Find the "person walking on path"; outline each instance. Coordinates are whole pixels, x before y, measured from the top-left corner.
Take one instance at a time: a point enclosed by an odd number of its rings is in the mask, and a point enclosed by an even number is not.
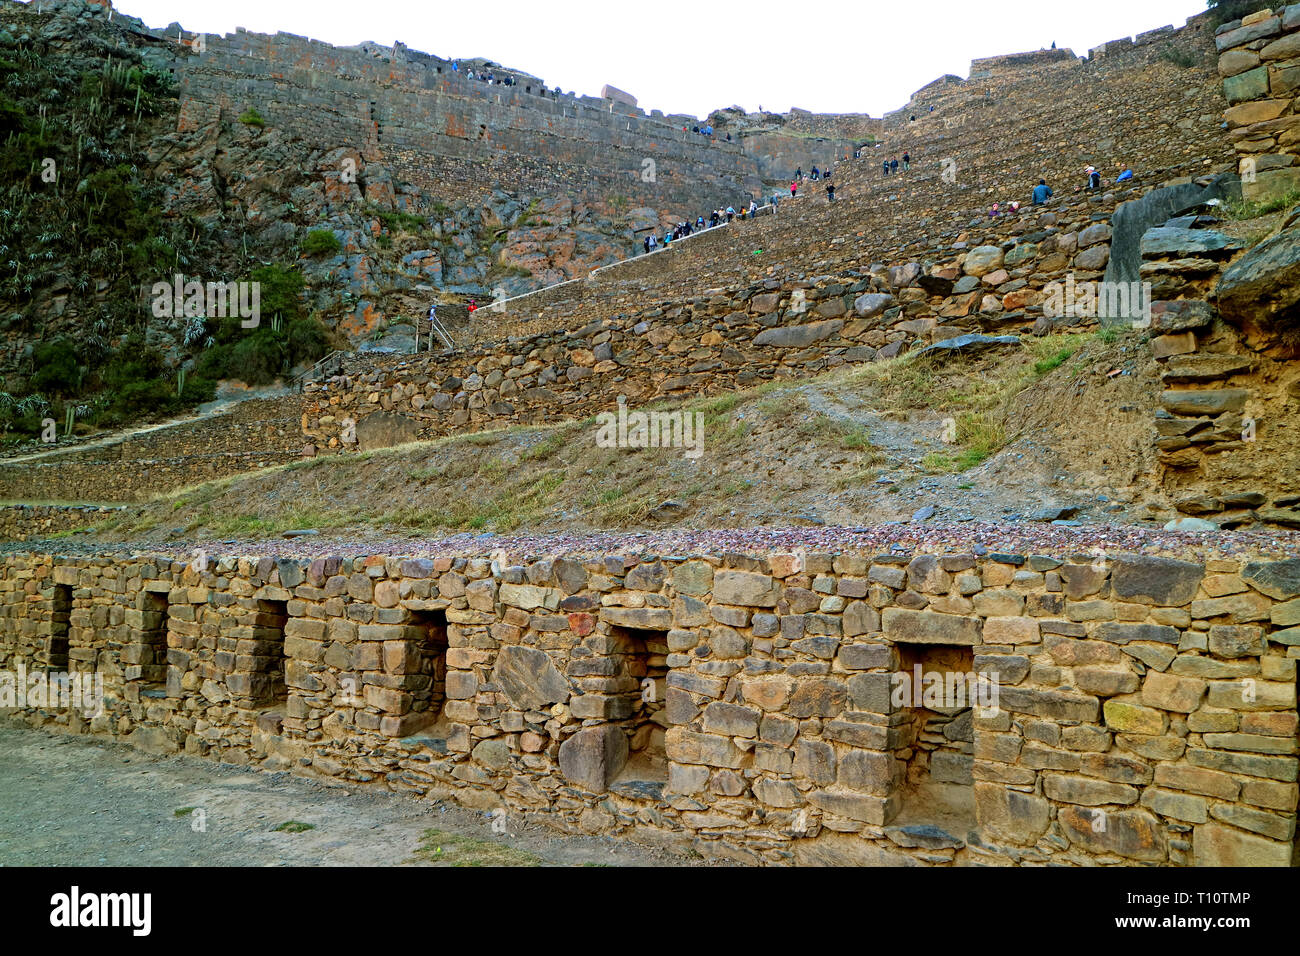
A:
[[[882,161],[882,166],[883,174],[886,178],[889,174],[890,170],[890,165],[888,159]]]
[[[826,190],[828,197],[828,201],[832,204],[835,200],[835,185],[832,183],[827,183]]]
[[[897,159],[890,160],[890,171],[891,175],[898,173],[899,163]]]
[[[1032,200],[1034,205],[1044,205],[1048,199],[1053,196],[1053,192],[1050,187],[1046,184],[1045,179],[1040,179],[1039,183],[1033,190]]]
[[[790,186],[791,198],[794,199],[797,193],[798,184],[798,180],[792,181]]]
[[[777,215],[779,200],[779,194],[774,193],[771,198],[770,202],[771,202],[773,216]]]
[[[910,153],[905,152],[903,156],[902,165],[903,171],[906,172],[910,169]]]

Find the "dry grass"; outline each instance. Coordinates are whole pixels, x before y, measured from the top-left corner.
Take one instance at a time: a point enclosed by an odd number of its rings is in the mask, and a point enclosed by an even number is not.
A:
[[[185,535],[252,538],[277,535],[289,529],[374,530],[428,534],[467,531],[508,532],[556,527],[618,529],[644,524],[665,500],[679,501],[692,524],[718,525],[788,505],[782,486],[769,477],[794,462],[801,490],[828,495],[865,489],[877,478],[885,457],[861,419],[869,411],[904,419],[912,409],[951,416],[956,430],[951,448],[925,459],[922,467],[933,472],[961,471],[983,462],[1015,438],[1025,390],[1048,376],[1075,374],[1077,351],[1099,336],[1060,335],[1028,340],[1021,350],[977,357],[905,358],[838,369],[813,379],[772,381],[738,393],[654,403],[650,410],[696,412],[702,425],[703,455],[692,460],[679,449],[599,448],[594,418],[539,426],[518,426],[357,454],[324,456],[191,486],[102,522],[93,531],[101,536],[128,538],[183,524]]]

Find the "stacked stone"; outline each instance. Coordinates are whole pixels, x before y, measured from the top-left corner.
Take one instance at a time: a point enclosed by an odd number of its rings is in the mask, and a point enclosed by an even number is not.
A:
[[[80,448],[74,443],[61,453],[58,446],[41,446],[40,450],[58,452],[18,463],[0,463],[0,497],[21,500],[55,499],[124,502],[147,500],[157,494],[206,480],[293,461],[301,457],[299,403],[296,396],[280,400],[274,410],[259,402],[228,414],[128,435],[114,442]]]
[[[345,420],[360,423],[382,411],[406,420],[383,427],[407,441],[502,425],[581,417],[607,409],[616,393],[637,401],[665,395],[728,391],[772,378],[810,375],[841,365],[896,357],[915,345],[933,344],[981,330],[1038,332],[1096,328],[1096,318],[1044,316],[1045,288],[1072,273],[1079,282],[1100,278],[1109,256],[1109,226],[1086,218],[1062,222],[1063,211],[990,230],[976,246],[965,240],[931,250],[935,257],[889,265],[880,261],[844,274],[783,281],[770,278],[746,287],[709,289],[686,300],[655,305],[564,332],[553,331],[442,355],[351,363],[344,375],[306,386],[304,439],[317,448],[339,449]]]
[[[36,668],[53,639],[65,639],[69,667],[103,674],[108,700],[99,716],[29,706],[20,716],[54,729],[112,735],[149,750],[191,752],[230,762],[495,807],[571,831],[639,834],[753,862],[929,864],[1016,862],[1288,865],[1297,806],[1296,661],[1300,656],[1300,561],[990,554],[707,554],[531,558],[520,564],[465,557],[339,556],[309,560],[218,556],[201,565],[158,556],[67,558],[44,554],[7,557],[0,566],[0,666]],[[936,649],[959,656],[998,685],[996,708],[955,711],[943,726],[894,701],[894,674]],[[970,794],[967,822],[931,822],[916,751],[930,747],[929,777]],[[168,655],[165,687],[140,659],[156,642],[162,598]],[[441,668],[428,662],[430,614],[446,624]]]
[[[99,506],[24,505],[13,505],[0,508],[0,541],[23,541],[31,539],[48,539],[59,533],[88,527],[115,515],[119,509]]]
[[[1295,106],[1300,87],[1300,3],[1276,10],[1266,9],[1220,26],[1215,38],[1224,93],[1231,107],[1226,112],[1230,140],[1236,148],[1243,180],[1243,194],[1247,200],[1263,200],[1300,189],[1300,113]]]

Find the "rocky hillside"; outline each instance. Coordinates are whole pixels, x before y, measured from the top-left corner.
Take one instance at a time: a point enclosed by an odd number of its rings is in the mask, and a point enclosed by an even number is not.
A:
[[[9,441],[35,438],[51,418],[63,434],[71,413],[74,432],[167,414],[211,398],[219,380],[236,376],[259,385],[314,360],[332,347],[410,350],[415,320],[431,302],[491,301],[584,273],[595,266],[628,256],[636,247],[635,231],[658,225],[665,210],[633,208],[624,196],[593,203],[499,189],[482,200],[449,202],[433,198],[354,150],[279,130],[254,109],[230,116],[191,115],[184,110],[167,67],[176,56],[200,56],[189,35],[152,29],[97,4],[70,0],[33,6],[7,2],[0,6],[0,132],[7,140],[0,203],[0,425]],[[178,274],[205,282],[260,281],[267,319],[255,334],[197,315],[157,316],[150,290]]]

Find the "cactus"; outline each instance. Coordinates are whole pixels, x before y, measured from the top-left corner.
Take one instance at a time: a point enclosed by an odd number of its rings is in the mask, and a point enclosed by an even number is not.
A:
[[[75,408],[70,404],[65,410],[65,437],[70,437],[73,432],[73,428],[75,417]]]
[[[182,396],[184,386],[186,378],[186,370],[183,368],[179,368],[177,375],[177,393],[178,397]]]

